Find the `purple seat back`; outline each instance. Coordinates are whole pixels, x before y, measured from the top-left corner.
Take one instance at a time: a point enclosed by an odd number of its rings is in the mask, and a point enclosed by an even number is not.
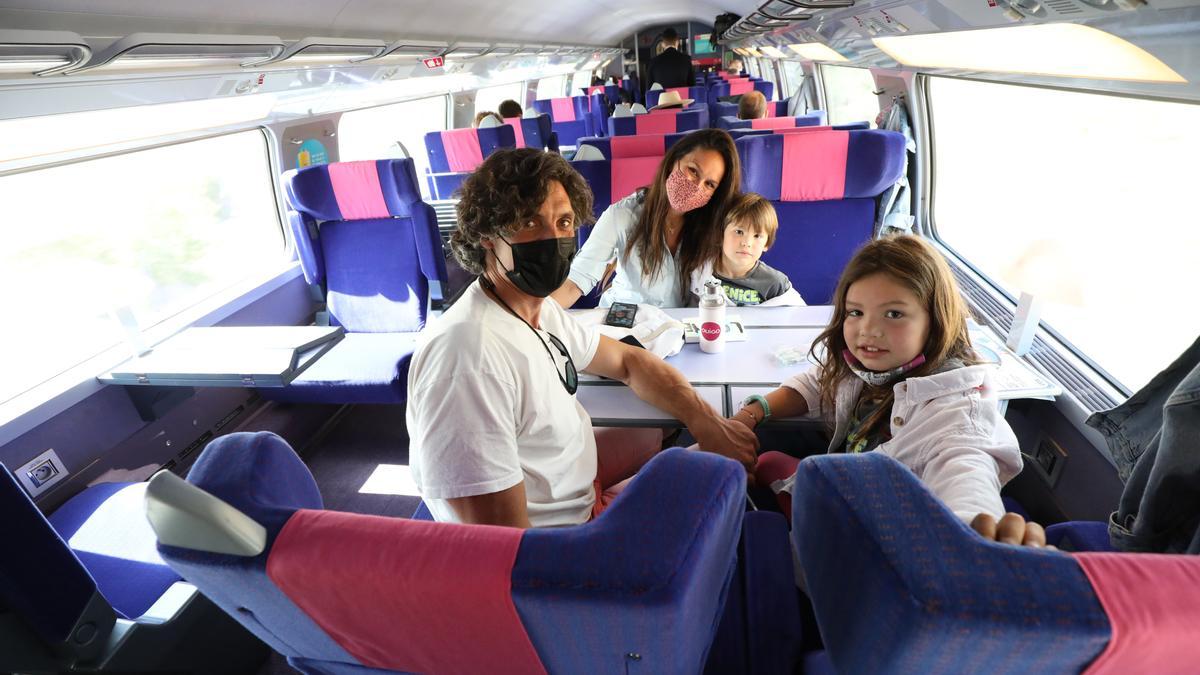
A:
[[[558,136],[559,145],[575,146],[578,138],[594,135],[590,115],[590,102],[587,96],[549,98],[534,100],[534,107],[539,113],[550,114],[553,130]]]
[[[875,197],[897,181],[903,169],[904,137],[896,132],[820,130],[797,133],[744,136],[736,141],[742,165],[742,190],[761,194],[774,204],[780,225],[775,244],[763,256],[763,261],[788,275],[795,289],[811,304],[828,304],[843,268],[857,248],[872,236],[875,219]]]
[[[425,138],[430,164],[430,171],[434,173],[459,172],[471,172],[488,156],[500,148],[513,148],[517,146],[515,132],[512,127],[503,124],[496,127],[488,128],[454,129],[427,133]]]
[[[421,199],[411,158],[326,164],[288,172],[283,178],[289,205],[289,221],[307,282],[324,285],[332,324],[344,326],[349,332],[409,332],[421,330],[426,319],[430,282],[444,282],[446,275],[441,240],[433,209]],[[502,126],[511,136],[512,130]]]

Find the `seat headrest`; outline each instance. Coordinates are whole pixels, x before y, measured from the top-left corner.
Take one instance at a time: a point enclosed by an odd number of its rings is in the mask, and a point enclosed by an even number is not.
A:
[[[736,141],[742,164],[742,190],[756,192],[773,201],[795,202],[875,197],[898,180],[903,170],[905,146],[904,135],[895,132],[874,130],[856,131],[834,130],[815,130],[801,133],[744,136]]]
[[[340,162],[314,166],[287,172],[283,177],[288,201],[293,209],[305,213],[319,221],[340,220],[355,220],[411,216],[411,204],[421,201],[421,195],[412,158]]]
[[[162,544],[207,552],[243,556],[256,556],[265,550],[267,535],[264,527],[225,502],[167,471],[159,471],[148,483],[145,495],[146,516],[158,539]]]
[[[282,438],[270,432],[239,432],[216,438],[204,450],[188,474],[188,482],[221,500],[257,522],[269,526],[279,520],[276,516],[289,515],[298,508],[319,509],[324,507],[316,483],[305,464]]]
[[[658,91],[663,90],[663,86],[656,82],[651,84],[649,88],[650,91]]]
[[[494,128],[499,126],[504,123],[500,119],[493,115],[488,115],[483,118],[477,127],[483,129],[488,128]]]
[[[634,115],[634,113],[629,104],[620,104],[615,107],[611,116],[619,118],[624,117],[630,117]]]
[[[600,149],[597,148],[591,145],[581,145],[578,149],[573,159],[575,161],[582,161],[601,160],[606,159]]]
[[[645,114],[648,112],[644,105],[640,103],[633,103],[630,108],[633,114]]]
[[[542,113],[540,113],[534,108],[530,107],[523,110],[522,118],[526,119],[530,119],[538,117]]]

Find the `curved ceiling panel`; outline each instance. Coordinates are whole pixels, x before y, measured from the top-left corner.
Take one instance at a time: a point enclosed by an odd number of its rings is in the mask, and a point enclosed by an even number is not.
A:
[[[502,2],[481,2],[477,0],[253,0],[213,0],[187,3],[156,0],[11,0],[3,3],[7,20],[22,13],[31,28],[52,25],[86,35],[104,35],[119,17],[129,30],[228,32],[225,28],[253,26],[288,39],[311,35],[339,35],[385,39],[396,37],[433,37],[449,40],[463,39],[537,42],[541,43],[611,45],[643,26],[686,20],[710,23],[717,14],[727,11],[751,12],[762,0],[660,0],[651,4],[638,0],[603,0],[591,2],[548,2],[544,0],[506,0]]]

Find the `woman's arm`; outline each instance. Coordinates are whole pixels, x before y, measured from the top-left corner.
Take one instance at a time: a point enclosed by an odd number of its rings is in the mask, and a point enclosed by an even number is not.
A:
[[[551,296],[563,309],[570,308],[580,296],[591,291],[603,277],[608,263],[618,255],[617,247],[620,231],[628,228],[633,216],[629,209],[618,204],[613,204],[606,209],[594,226],[587,240],[574,258],[568,278]]]

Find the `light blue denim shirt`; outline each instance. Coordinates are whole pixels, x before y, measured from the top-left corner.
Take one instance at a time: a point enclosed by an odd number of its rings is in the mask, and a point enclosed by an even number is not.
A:
[[[573,261],[569,277],[586,295],[598,284],[609,261],[617,260],[616,275],[610,287],[601,297],[599,305],[608,308],[613,302],[642,303],[662,307],[678,307],[684,304],[679,283],[676,255],[666,257],[657,275],[652,279],[644,279],[642,272],[642,261],[636,249],[628,256],[624,255],[625,246],[643,208],[639,195],[635,192],[607,208],[596,223],[589,237]]]

